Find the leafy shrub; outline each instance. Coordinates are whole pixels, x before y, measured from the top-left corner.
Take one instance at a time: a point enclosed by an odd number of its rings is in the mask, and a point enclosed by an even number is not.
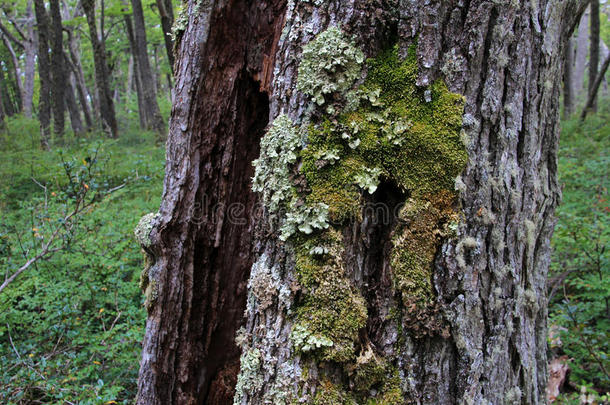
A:
[[[577,120],[563,122],[559,156],[559,168],[560,180],[563,186],[563,201],[557,212],[558,222],[552,242],[554,250],[549,279],[550,305],[550,323],[559,333],[561,344],[558,348],[558,341],[550,342],[553,349],[567,354],[571,360],[571,382],[604,393],[610,390],[610,360],[608,356],[610,348],[610,281],[608,252],[610,207],[608,192],[608,168],[610,164],[608,153],[610,142],[610,106],[606,103],[600,113],[590,116],[583,125]],[[574,397],[576,402],[581,393],[576,393]]]
[[[28,269],[0,293],[0,388],[0,403],[15,404],[38,403],[64,403],[97,404],[130,403],[135,394],[139,360],[145,317],[138,280],[142,262],[141,252],[132,236],[133,229],[142,215],[158,208],[163,170],[163,148],[154,145],[154,134],[141,134],[137,145],[129,147],[135,136],[116,141],[105,141],[94,135],[90,139],[73,141],[58,151],[40,152],[36,140],[30,145],[4,144],[0,154],[3,164],[0,171],[0,268],[4,274],[12,273],[37,251],[50,236],[50,232],[71,208],[80,190],[89,190],[91,204],[69,231],[62,231],[64,249]]]

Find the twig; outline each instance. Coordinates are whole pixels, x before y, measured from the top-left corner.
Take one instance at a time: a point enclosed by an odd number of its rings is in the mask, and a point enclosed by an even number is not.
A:
[[[37,374],[44,380],[46,380],[46,378],[39,371],[32,367],[24,361],[23,360],[17,350],[13,342],[12,337],[10,332],[10,328],[8,324],[6,324],[10,343],[18,358],[21,363]]]

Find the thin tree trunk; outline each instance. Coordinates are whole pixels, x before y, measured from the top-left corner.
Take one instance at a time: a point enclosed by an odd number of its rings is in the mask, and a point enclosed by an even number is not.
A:
[[[31,118],[33,111],[33,100],[35,79],[36,59],[36,38],[34,30],[35,20],[32,9],[32,1],[29,0],[27,5],[26,14],[27,21],[26,22],[27,26],[26,30],[27,34],[27,38],[24,42],[25,62],[24,103],[24,113],[26,117]]]
[[[139,63],[139,54],[137,50],[131,17],[128,14],[124,15],[125,26],[133,61],[133,81],[135,86],[138,104],[138,111],[140,126],[140,128],[145,129],[147,128],[147,119],[146,114],[145,99],[142,88],[141,81],[142,83],[141,75],[141,71]]]
[[[593,91],[594,85],[599,71],[600,55],[600,5],[599,0],[592,0],[590,5],[591,9],[590,24],[590,43],[589,62],[588,95],[589,100],[593,94],[593,102],[589,108],[593,112],[597,111],[597,103],[596,92]]]
[[[575,61],[574,66],[574,75],[575,93],[576,97],[580,97],[585,89],[585,73],[587,65],[587,59],[589,52],[589,11],[581,17],[578,27]]]
[[[178,32],[175,94],[169,133],[164,194],[158,215],[144,217],[136,231],[151,263],[142,274],[148,315],[138,386],[137,404],[286,404],[293,403],[484,404],[545,403],[546,371],[546,308],[545,285],[555,208],[561,195],[556,172],[559,99],[565,44],[583,9],[574,1],[510,2],[353,2],[189,1],[184,7],[189,20],[184,32]],[[252,193],[253,162],[256,157],[258,187],[262,196]]]
[[[40,85],[39,95],[38,118],[40,122],[41,147],[47,151],[49,148],[51,109],[51,82],[49,50],[49,24],[47,14],[43,0],[34,0],[34,5],[38,31],[38,66]]]
[[[6,128],[5,114],[4,110],[3,101],[3,93],[4,92],[0,91],[0,131],[4,131]]]
[[[126,90],[128,98],[129,96],[130,98],[132,94],[134,89],[134,59],[133,54],[130,54],[130,56],[128,60],[127,79]]]
[[[131,0],[133,15],[135,48],[141,80],[140,83],[143,97],[142,104],[145,114],[145,127],[156,132],[159,139],[164,138],[166,129],[164,121],[161,115],[156,97],[155,84],[155,78],[151,69],[147,51],[147,43],[144,19],[141,0]]]
[[[610,53],[604,61],[599,72],[598,76],[592,86],[590,95],[584,108],[581,114],[581,120],[584,120],[589,112],[594,112],[593,108],[595,101],[597,98],[597,93],[601,84],[603,81],[606,73],[610,64]]]
[[[610,53],[610,50],[602,39],[600,39],[600,56],[601,54],[600,62],[602,62],[602,66],[605,60]],[[602,96],[606,97],[608,93],[608,85],[604,75],[602,82],[603,86],[602,85],[603,91]],[[600,66],[600,71],[601,69],[601,64]]]
[[[1,68],[0,71],[0,91],[5,95],[1,100],[3,104],[2,107],[4,115],[9,116],[14,114],[12,103],[10,99],[9,90],[8,86],[5,79],[4,72]]]
[[[110,137],[115,138],[118,136],[118,130],[111,90],[109,80],[108,69],[106,61],[106,54],[104,42],[98,38],[95,16],[95,4],[94,0],[83,0],[82,3],[89,29],[89,34],[93,49],[95,75],[99,106],[103,129]]]
[[[161,78],[159,64],[158,51],[157,46],[153,46],[154,76],[154,88],[155,94],[157,94],[161,91]]]
[[[64,90],[66,81],[65,74],[64,61],[63,38],[62,23],[60,11],[59,0],[50,0],[50,12],[52,32],[50,46],[51,44],[51,64],[52,86],[51,90],[54,130],[55,135],[59,140],[63,137],[65,125],[65,97]]]
[[[565,53],[563,82],[564,88],[563,94],[564,100],[564,118],[570,117],[574,111],[574,90],[573,73],[574,51],[573,40],[571,37],[567,42]]]
[[[64,84],[65,88],[64,92],[65,96],[66,107],[69,113],[70,119],[71,127],[73,131],[76,136],[81,136],[85,131],[82,122],[80,114],[80,110],[78,106],[74,92],[74,80],[71,74],[66,69],[65,76],[66,80]],[[67,59],[66,55],[63,56]]]
[[[172,35],[173,15],[173,6],[171,0],[156,0],[157,8],[158,9],[160,18],[162,31],[170,69],[173,73],[173,68],[175,60],[174,56]]]
[[[75,86],[80,104],[82,109],[88,132],[93,126],[93,119],[89,99],[93,99],[93,96],[90,96],[85,83],[84,73],[82,67],[78,50],[78,40],[74,36],[73,31],[68,31],[69,35],[68,45],[69,59],[68,63],[74,75],[75,81]]]
[[[0,32],[3,42],[11,57],[10,71],[15,79],[15,83],[17,90],[18,98],[17,96],[18,111],[22,112],[23,108],[23,101],[25,98],[25,92],[21,78],[22,77],[21,72],[20,65],[15,51],[8,37],[1,32]]]
[[[85,83],[84,74],[80,58],[80,32],[68,27],[66,31],[68,35],[67,47],[68,53],[68,57],[64,62],[69,66],[74,78],[72,83],[85,119],[86,131],[89,131],[93,126],[93,119],[90,106],[90,100],[94,97],[90,97]],[[73,19],[82,16],[83,12],[80,1],[71,15],[65,2],[62,16],[66,19]]]

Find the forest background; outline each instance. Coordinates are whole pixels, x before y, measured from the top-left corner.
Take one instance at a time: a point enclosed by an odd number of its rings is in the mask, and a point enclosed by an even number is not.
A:
[[[172,99],[173,31],[182,29],[181,2],[170,0],[0,0],[0,402],[10,404],[60,403],[75,404],[108,404],[131,403],[135,395],[141,343],[146,315],[138,282],[144,259],[132,231],[141,216],[159,209],[164,169],[164,142]],[[566,55],[559,168],[564,195],[553,240],[554,253],[548,280],[550,369],[566,377],[556,403],[601,403],[608,400],[610,388],[610,307],[608,174],[610,134],[610,91],[605,77],[610,55],[610,5],[594,1],[576,29]]]

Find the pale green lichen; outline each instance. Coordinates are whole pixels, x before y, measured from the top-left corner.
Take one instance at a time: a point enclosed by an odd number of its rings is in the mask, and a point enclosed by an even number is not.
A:
[[[367,317],[366,302],[359,292],[350,282],[341,253],[343,249],[343,242],[341,234],[332,228],[315,236],[300,236],[294,240],[298,281],[305,293],[303,302],[296,310],[296,324],[310,335],[333,344],[324,345],[313,352],[320,359],[347,363],[355,358],[356,349],[355,344],[358,338],[358,331],[365,326]],[[310,251],[321,245],[326,254],[310,255]],[[295,350],[300,351],[301,345],[295,345]]]
[[[297,161],[298,151],[302,146],[300,131],[286,115],[280,115],[274,121],[261,141],[261,150],[260,157],[253,162],[255,169],[252,190],[262,194],[263,201],[270,212],[275,213],[285,210],[282,220],[280,239],[286,240],[298,231],[310,235],[314,230],[328,229],[328,205],[321,203],[309,205],[305,205],[298,197],[296,189],[293,183],[291,170],[293,164]],[[339,159],[332,150],[319,156],[329,160]]]
[[[287,115],[280,115],[274,121],[262,139],[260,157],[253,162],[255,169],[252,189],[256,192],[262,193],[263,201],[272,213],[278,211],[281,206],[292,198],[294,187],[290,178],[290,167],[297,159],[297,152],[301,145],[301,138],[298,130]]]
[[[151,250],[152,242],[150,235],[159,215],[160,214],[150,213],[143,216],[134,230],[134,234],[137,241],[142,247],[145,253],[145,257],[144,266],[140,275],[140,288],[143,292],[145,296],[145,307],[150,310],[158,296],[158,280],[160,269],[156,266],[155,259]]]
[[[240,370],[235,388],[234,405],[238,405],[242,403],[245,395],[250,392],[255,392],[261,389],[263,384],[263,379],[261,366],[262,364],[262,357],[260,351],[256,348],[243,352],[240,359]]]
[[[290,338],[294,348],[299,351],[304,353],[326,347],[333,347],[333,341],[326,337],[314,334],[304,326],[299,324],[293,326]]]
[[[365,55],[348,39],[344,35],[338,27],[331,27],[317,36],[314,40],[308,43],[303,50],[301,62],[298,69],[297,89],[312,97],[318,105],[323,105],[329,95],[343,93],[352,87],[354,83],[360,76]]]
[[[154,213],[150,213],[143,216],[139,221],[134,231],[135,238],[142,247],[146,248],[150,248],[152,242],[150,238],[150,234],[153,228],[155,222],[159,215]]]
[[[273,273],[266,263],[267,256],[263,254],[252,266],[250,277],[248,284],[248,291],[252,293],[258,304],[259,311],[263,311],[272,305],[275,297],[277,296],[280,284],[279,276],[273,274]]]
[[[517,404],[521,403],[522,396],[522,392],[520,388],[516,386],[508,390],[505,394],[505,398],[504,402],[506,405],[510,405]]]
[[[172,41],[177,42],[186,29],[188,24],[189,19],[188,12],[188,8],[186,4],[181,4],[178,9],[177,13],[177,17],[174,22],[172,26],[171,35]]]
[[[145,299],[144,305],[146,309],[150,310],[158,298],[159,286],[159,278],[161,269],[158,263],[152,263],[148,253],[145,261],[145,265],[140,275],[140,290],[144,293]]]
[[[530,252],[533,252],[535,246],[537,234],[536,236],[536,225],[530,220],[525,220],[524,222],[527,245]]]
[[[354,179],[358,186],[368,191],[369,194],[373,194],[377,189],[380,182],[379,177],[383,170],[376,168],[365,168],[362,172],[355,175]]]
[[[328,213],[329,205],[322,203],[318,203],[311,206],[300,204],[298,200],[293,200],[290,205],[289,210],[286,214],[285,221],[281,229],[280,239],[285,241],[291,236],[295,234],[297,230],[308,235],[317,230],[327,229],[329,227],[328,220]]]

